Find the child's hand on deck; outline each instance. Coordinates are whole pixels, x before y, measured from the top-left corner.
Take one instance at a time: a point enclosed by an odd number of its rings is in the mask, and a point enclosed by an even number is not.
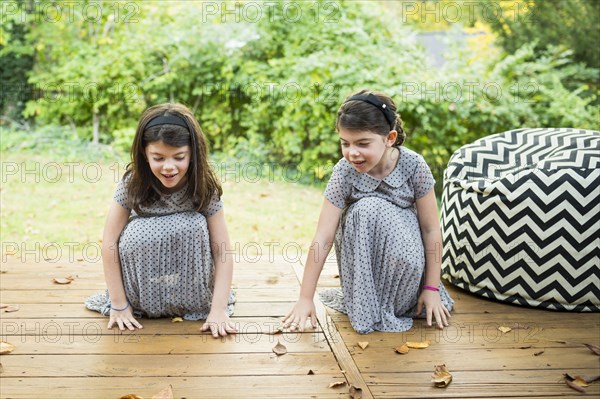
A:
[[[231,321],[229,317],[225,311],[211,311],[208,316],[205,322],[201,328],[201,332],[207,331],[210,329],[212,335],[216,338],[220,336],[227,336],[228,334],[237,333],[237,329]]]
[[[424,305],[425,306],[426,312],[427,325],[432,326],[432,317],[434,317],[439,329],[442,329],[448,325],[448,320],[451,316],[450,313],[442,303],[439,292],[427,290],[423,290],[418,300],[417,309],[417,315],[420,315]]]
[[[290,327],[291,332],[297,329],[302,333],[309,318],[313,328],[317,327],[316,309],[313,300],[299,299],[292,310],[287,314],[283,320],[283,327],[286,328]]]
[[[125,330],[125,327],[133,332],[136,328],[142,329],[143,327],[134,317],[132,313],[131,306],[126,309],[121,311],[113,309],[110,310],[110,317],[107,328],[110,329],[116,324],[122,332]]]

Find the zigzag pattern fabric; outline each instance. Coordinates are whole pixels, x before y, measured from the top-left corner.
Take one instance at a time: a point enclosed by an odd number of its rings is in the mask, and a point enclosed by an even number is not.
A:
[[[584,311],[600,311],[600,131],[569,129],[521,129],[489,136],[461,148],[453,154],[445,171],[441,218],[443,239],[442,276],[457,286],[478,295],[515,304],[557,310]]]

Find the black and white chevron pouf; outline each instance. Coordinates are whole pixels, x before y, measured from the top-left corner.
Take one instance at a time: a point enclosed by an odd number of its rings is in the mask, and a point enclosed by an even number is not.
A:
[[[454,285],[478,295],[515,304],[558,310],[585,311],[600,311],[600,131],[565,129],[521,129],[489,136],[461,148],[454,153],[445,172],[441,219],[443,239],[442,269],[444,277]]]

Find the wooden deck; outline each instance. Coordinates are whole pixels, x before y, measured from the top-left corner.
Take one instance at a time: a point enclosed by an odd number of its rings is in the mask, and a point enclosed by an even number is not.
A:
[[[479,398],[528,398],[577,397],[583,395],[565,386],[562,374],[585,375],[600,374],[600,358],[588,350],[582,343],[600,344],[600,315],[550,312],[506,305],[481,299],[456,289],[450,289],[457,304],[450,327],[442,332],[416,321],[414,328],[405,333],[378,333],[359,335],[353,331],[346,316],[318,305],[320,328],[303,334],[287,333],[273,335],[283,314],[289,310],[298,295],[301,266],[279,260],[235,265],[234,284],[238,300],[234,319],[242,333],[220,340],[199,332],[201,321],[172,323],[170,319],[142,320],[144,329],[132,334],[106,329],[107,318],[85,309],[82,303],[85,297],[104,288],[101,265],[78,262],[24,262],[11,256],[0,268],[0,303],[20,306],[19,311],[0,314],[1,339],[17,347],[12,353],[0,356],[0,398],[115,398],[132,393],[148,398],[171,384],[175,398],[349,398],[349,384],[362,388],[362,398],[424,398],[428,397]],[[429,382],[435,364],[446,364],[455,379],[447,388],[436,388]],[[392,350],[406,341],[419,341],[431,339],[430,347],[399,355]],[[334,266],[328,262],[321,281],[321,287],[338,285]],[[586,397],[600,397],[600,380],[586,388]],[[69,285],[53,284],[52,278],[73,275],[76,279]],[[287,347],[288,353],[278,357],[271,351],[278,341]],[[502,334],[498,326],[514,327],[516,322],[522,327]],[[345,387],[329,388],[329,383],[347,380]],[[360,340],[370,343],[363,351],[357,344]]]

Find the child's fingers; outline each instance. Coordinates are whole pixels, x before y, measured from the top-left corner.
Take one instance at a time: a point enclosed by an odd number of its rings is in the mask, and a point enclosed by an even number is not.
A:
[[[226,331],[229,333],[235,333],[237,332],[237,328],[232,322],[228,322],[226,327]]]
[[[285,328],[289,327],[291,331],[296,331],[300,326],[300,320],[301,320],[298,316],[294,316],[294,318],[286,323]]]

